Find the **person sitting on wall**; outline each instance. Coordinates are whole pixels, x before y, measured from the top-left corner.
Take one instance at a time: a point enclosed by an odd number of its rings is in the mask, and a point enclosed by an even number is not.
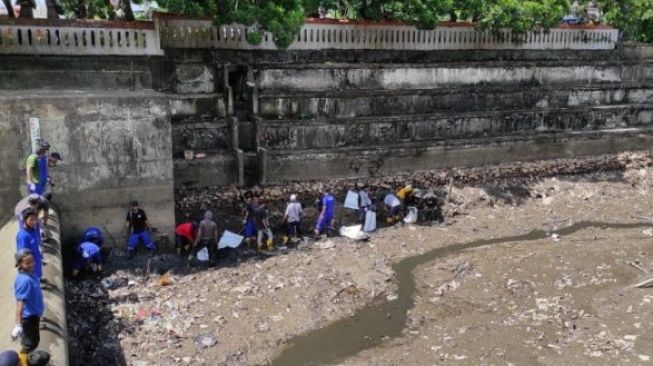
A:
[[[80,244],[77,249],[77,254],[73,265],[72,276],[75,277],[79,275],[80,271],[87,271],[93,273],[102,272],[102,259],[100,247],[96,244],[92,242],[85,241]]]
[[[26,161],[26,175],[27,193],[30,194],[35,193],[43,196],[45,189],[45,183],[47,180],[47,176],[42,176],[41,173],[44,169],[40,167],[40,162],[43,157],[45,157],[50,146],[46,141],[42,141],[34,153],[29,155]]]
[[[21,365],[28,365],[28,355],[37,348],[40,342],[40,319],[43,315],[44,309],[44,303],[39,278],[35,273],[37,264],[35,260],[36,253],[24,248],[18,250],[15,254],[15,261],[18,272],[14,282],[14,296],[17,304],[16,313],[15,326],[11,333],[11,338],[14,340],[21,336],[21,349],[19,353],[19,357]]]
[[[37,211],[31,208],[27,208],[21,213],[22,219],[22,224],[16,236],[16,251],[20,251],[22,249],[27,249],[31,251],[34,261],[34,274],[38,279],[42,279],[42,255],[40,250],[41,242],[41,237],[38,228],[38,215]]]
[[[95,227],[88,227],[84,232],[83,237],[83,241],[86,242],[90,242],[96,244],[100,249],[103,245],[104,241],[104,237],[102,232],[99,228]]]
[[[401,202],[393,193],[389,192],[384,199],[384,205],[386,210],[387,218],[387,223],[390,224],[401,221],[401,206],[402,208]]]
[[[133,200],[130,204],[131,207],[126,216],[126,226],[129,237],[128,242],[128,251],[127,249],[128,258],[133,258],[138,244],[141,242],[145,245],[151,255],[153,254],[156,247],[150,236],[150,229],[145,211],[140,208],[138,201]]]
[[[197,230],[198,224],[193,221],[189,221],[178,225],[175,230],[175,241],[178,254],[185,256],[189,254],[194,245],[197,234]]]
[[[335,214],[335,200],[333,196],[328,192],[325,189],[322,193],[319,205],[320,205],[319,215],[316,222],[315,231],[315,237],[319,238],[322,232],[327,232],[327,236],[329,230],[334,230],[333,226],[333,222]]]

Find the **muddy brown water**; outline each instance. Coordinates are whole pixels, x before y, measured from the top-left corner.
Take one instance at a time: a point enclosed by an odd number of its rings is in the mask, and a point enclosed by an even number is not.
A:
[[[389,301],[376,301],[358,311],[351,317],[339,320],[327,326],[290,339],[288,346],[278,358],[273,361],[271,365],[316,365],[336,363],[363,350],[377,346],[382,340],[399,336],[406,325],[407,311],[414,307],[415,280],[412,271],[419,265],[468,249],[484,246],[544,239],[555,233],[562,237],[590,227],[622,229],[649,227],[653,225],[644,222],[628,223],[612,223],[583,221],[561,229],[549,231],[537,230],[521,235],[479,240],[456,244],[432,250],[424,254],[404,259],[392,266],[396,274],[397,289],[397,298]]]

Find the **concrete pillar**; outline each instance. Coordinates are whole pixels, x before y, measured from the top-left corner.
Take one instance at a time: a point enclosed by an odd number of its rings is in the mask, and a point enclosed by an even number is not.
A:
[[[237,176],[238,182],[236,183],[240,186],[244,186],[245,184],[245,179],[244,175],[245,169],[245,160],[244,151],[238,148],[235,149],[236,158]]]
[[[230,119],[231,141],[231,148],[233,149],[237,149],[240,147],[239,140],[239,120],[235,117],[231,117]]]
[[[266,184],[267,180],[268,163],[267,160],[268,154],[268,150],[259,146],[257,149],[257,153],[259,173],[259,183]]]

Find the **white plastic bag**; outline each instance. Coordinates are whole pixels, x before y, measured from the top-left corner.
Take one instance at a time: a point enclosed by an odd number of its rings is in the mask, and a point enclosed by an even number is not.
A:
[[[376,227],[376,212],[375,212],[371,210],[367,210],[365,218],[365,222],[363,226],[363,231],[367,233],[375,231]]]
[[[228,247],[235,248],[239,246],[244,239],[244,237],[235,233],[225,230],[223,234],[218,243],[218,249],[222,249]]]
[[[358,197],[359,199],[358,193],[350,190],[347,194],[344,204],[344,208],[355,209],[355,210],[359,209],[358,202]]]
[[[417,208],[412,206],[409,206],[408,209],[408,213],[404,219],[404,222],[408,224],[416,223],[417,222],[418,212]]]
[[[365,240],[369,238],[369,235],[368,235],[361,230],[363,226],[359,225],[355,225],[353,226],[344,226],[340,227],[340,235],[357,241],[360,240]]]
[[[208,248],[205,247],[203,248],[197,252],[197,257],[196,255],[197,260],[205,262],[205,261],[209,261],[209,255]]]

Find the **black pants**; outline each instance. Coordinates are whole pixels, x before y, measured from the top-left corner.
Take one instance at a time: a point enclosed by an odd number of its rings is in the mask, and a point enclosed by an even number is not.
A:
[[[216,259],[217,245],[217,241],[213,239],[203,239],[198,242],[197,246],[194,247],[193,252],[193,256],[196,257],[198,252],[205,247],[208,249],[209,257],[210,260],[214,260]]]
[[[186,246],[189,250],[193,247],[194,243],[186,237],[178,236],[180,235],[175,234],[175,239],[176,249],[182,254],[188,254],[185,252],[186,248],[185,250]]]
[[[22,318],[21,323],[23,330],[21,339],[22,353],[29,353],[36,349],[40,342],[40,333],[39,329],[40,323],[40,317],[36,316],[31,316],[26,318]]]
[[[301,236],[301,222],[288,222],[287,225],[287,236],[290,237],[296,236],[297,237]]]

